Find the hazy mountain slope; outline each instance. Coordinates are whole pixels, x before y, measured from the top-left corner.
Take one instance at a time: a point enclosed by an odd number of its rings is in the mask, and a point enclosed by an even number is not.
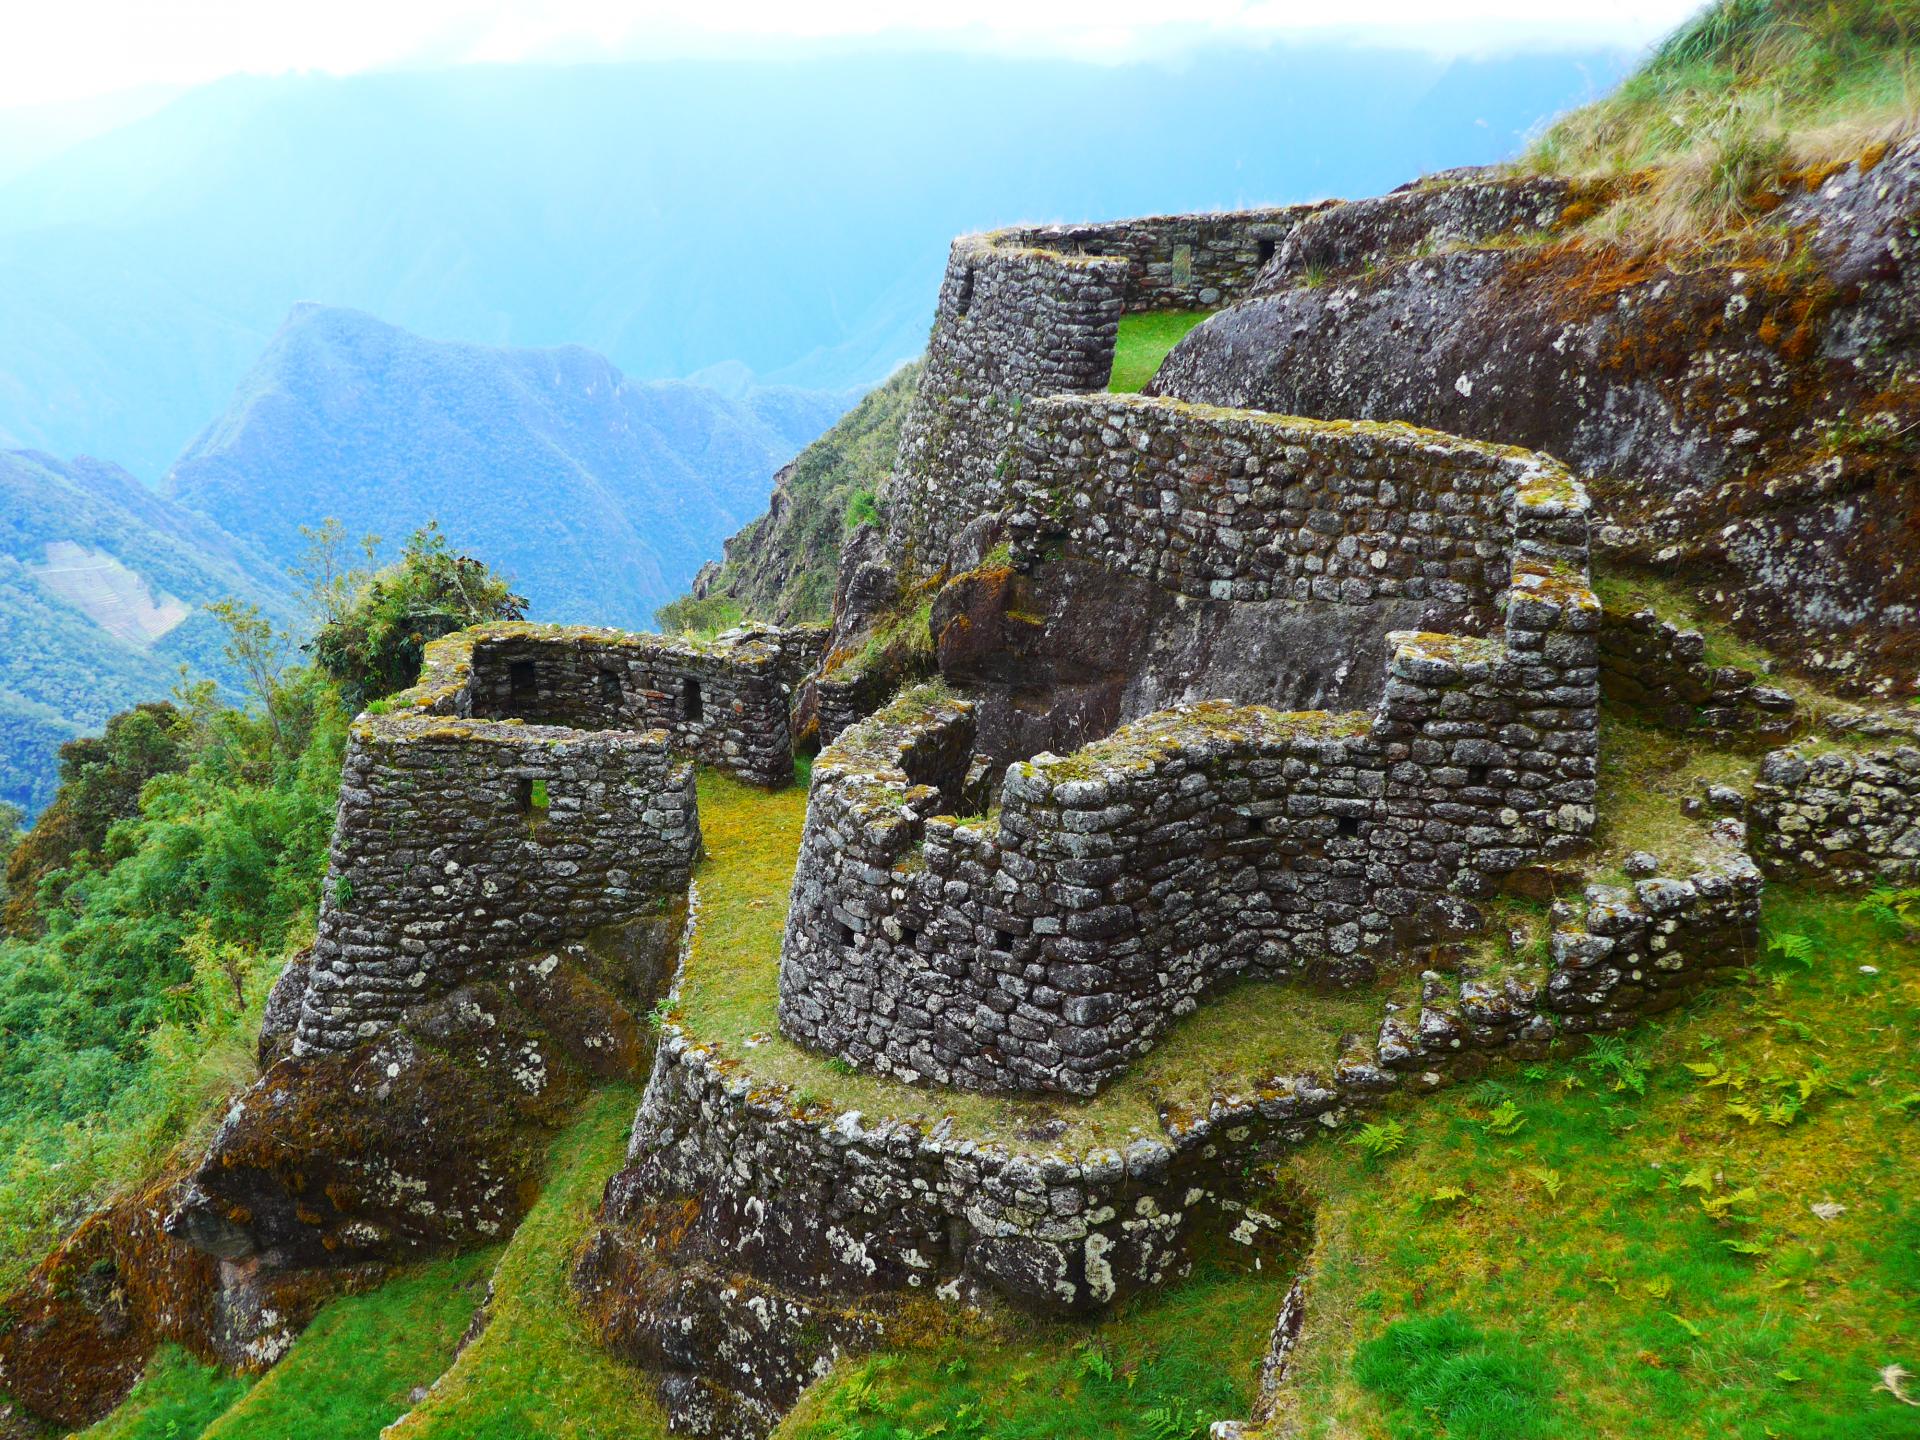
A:
[[[904,367],[871,393],[777,475],[768,510],[725,541],[723,566],[704,572],[694,587],[696,598],[727,597],[748,616],[783,621],[824,621],[830,617],[835,576],[849,507],[861,492],[872,493],[892,465],[901,423],[920,375],[919,363]]]
[[[53,453],[109,454],[153,480],[232,391],[293,303],[307,298],[364,309],[416,332],[504,346],[586,345],[632,376],[681,376],[732,359],[764,378],[817,388],[873,383],[919,351],[945,245],[953,233],[1014,220],[1114,215],[1380,191],[1432,166],[1492,160],[1513,152],[1521,132],[1619,73],[1618,57],[1543,55],[1452,64],[1414,53],[1285,47],[1118,66],[894,54],[776,63],[672,63],[235,79],[190,92],[153,115],[76,145],[0,189],[0,434]]]
[[[66,464],[41,453],[0,451],[0,728],[0,798],[35,809],[51,795],[58,742],[99,726],[110,713],[141,700],[167,695],[183,662],[203,673],[218,673],[221,639],[203,604],[229,595],[249,600],[283,622],[291,618],[293,602],[278,569],[207,521],[152,494],[119,467],[83,458]]]
[[[213,518],[282,565],[300,552],[299,526],[332,515],[354,535],[371,532],[394,542],[434,518],[454,543],[511,575],[538,618],[645,626],[655,607],[683,589],[718,540],[761,509],[774,471],[837,418],[846,398],[784,391],[734,400],[685,382],[629,382],[605,358],[584,349],[511,350],[427,340],[357,312],[303,304],[296,308],[237,391],[228,409],[187,449],[164,486],[181,505]]]

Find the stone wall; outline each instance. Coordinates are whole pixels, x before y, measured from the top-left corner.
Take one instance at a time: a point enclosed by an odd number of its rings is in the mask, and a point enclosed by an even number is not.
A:
[[[909,696],[846,735],[817,760],[782,959],[780,1025],[791,1038],[903,1078],[978,1090],[1096,1092],[1218,984],[1243,974],[1368,979],[1383,956],[1472,928],[1470,904],[1516,868],[1578,848],[1594,821],[1597,602],[1586,587],[1586,495],[1554,466],[1536,460],[1509,492],[1511,553],[1504,636],[1495,640],[1397,633],[1386,687],[1374,715],[1288,714],[1216,703],[1179,707],[1136,723],[1068,758],[1043,754],[1008,769],[999,815],[968,822],[930,816],[952,807],[973,743],[973,714],[966,703]]]
[[[816,663],[825,634],[817,626],[789,632],[767,626],[738,629],[709,642],[609,630],[504,623],[476,628],[471,634],[470,676],[451,713],[493,720],[516,719],[583,730],[665,730],[674,750],[765,786],[791,782],[793,753],[789,719],[791,686]]]
[[[1405,600],[1420,603],[1424,628],[1491,629],[1510,580],[1513,523],[1510,512],[1515,488],[1558,468],[1537,456],[1399,425],[1330,423],[1127,396],[1042,398],[1027,408],[1019,428],[1012,533],[1014,563],[1025,569],[1054,549],[1194,599],[1369,605]]]
[[[1705,659],[1706,639],[1698,630],[1678,628],[1649,609],[1632,610],[1605,608],[1599,637],[1600,683],[1606,699],[1636,709],[1668,729],[1699,730],[1722,736],[1784,737],[1792,732],[1797,720],[1796,700],[1786,691],[1761,683],[1758,674],[1742,667],[1709,665]]]
[[[811,1379],[840,1354],[879,1343],[887,1324],[886,1295],[917,1291],[956,1301],[994,1295],[1047,1314],[1084,1314],[1187,1273],[1201,1244],[1271,1262],[1288,1254],[1291,1216],[1247,1205],[1244,1175],[1288,1148],[1343,1126],[1395,1088],[1433,1089],[1497,1056],[1537,1057],[1557,1035],[1613,1029],[1675,1003],[1723,968],[1750,961],[1758,930],[1760,875],[1744,854],[1738,821],[1717,821],[1698,869],[1680,879],[1654,876],[1556,904],[1549,942],[1532,955],[1463,956],[1457,946],[1436,951],[1448,968],[1420,976],[1417,994],[1387,1005],[1376,1043],[1349,1035],[1334,1065],[1296,1074],[1244,1076],[1204,1107],[1167,1113],[1165,1133],[1113,1147],[1021,1146],[954,1133],[951,1121],[891,1120],[806,1101],[669,1024],[636,1122],[626,1167],[608,1187],[599,1230],[583,1251],[574,1278],[590,1317],[616,1351],[653,1372],[677,1429],[709,1435],[762,1436]],[[947,729],[966,724],[958,707],[936,706]]]
[[[1884,884],[1902,887],[1920,885],[1920,746],[1909,741],[1875,748],[1824,749],[1808,745],[1773,751],[1763,761],[1753,789],[1750,811],[1756,857],[1770,878],[1854,886]]]
[[[490,668],[474,659],[496,643],[510,657],[538,631],[489,627],[448,637],[430,646],[421,684],[354,722],[346,754],[329,869],[294,1053],[347,1051],[387,1031],[401,1011],[461,985],[477,968],[640,915],[686,885],[699,840],[691,765],[676,758],[666,730],[585,730],[469,716],[475,708],[475,678]],[[551,674],[596,650],[571,632],[543,653]]]
[[[1124,302],[1127,312],[1180,309],[1209,309],[1235,301],[1250,291],[1262,268],[1275,258],[1303,221],[1328,207],[1323,203],[1241,211],[1132,218],[1115,222],[1018,226],[992,233],[988,238],[1001,247],[1036,249],[1065,255],[1116,257],[1128,265]]]
[[[1006,490],[1002,460],[1022,405],[1036,396],[1104,390],[1110,379],[1119,318],[1128,311],[1212,306],[1241,295],[1309,206],[1213,215],[1158,217],[1101,225],[1025,227],[956,239],[940,290],[924,373],[903,426],[894,475],[884,496],[890,554],[907,574],[928,574],[972,563],[983,548],[978,527],[1003,508]]]

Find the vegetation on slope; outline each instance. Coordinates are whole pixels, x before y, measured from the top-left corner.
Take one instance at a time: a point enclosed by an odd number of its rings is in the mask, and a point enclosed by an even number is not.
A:
[[[1117,1435],[1158,1440],[1200,1440],[1212,1419],[1247,1414],[1266,1339],[1289,1282],[1280,1273],[1246,1274],[1204,1269],[1188,1282],[1133,1301],[1093,1324],[1000,1315],[961,1320],[953,1310],[919,1344],[842,1363],[827,1380],[811,1388],[775,1433],[776,1440],[973,1440],[1104,1440]]]
[[[873,517],[872,496],[892,466],[900,426],[922,369],[917,361],[896,371],[779,474],[771,509],[725,542],[725,560],[716,579],[658,611],[657,623],[665,631],[713,632],[746,617],[783,622],[822,621],[829,617],[840,548],[847,528]]]
[[[601,1348],[586,1326],[567,1281],[573,1255],[591,1227],[606,1179],[620,1167],[639,1094],[633,1087],[615,1085],[592,1095],[576,1121],[553,1141],[547,1184],[492,1271],[488,1324],[414,1411],[386,1432],[386,1440],[516,1440],[535,1435],[556,1440],[661,1440],[666,1422],[648,1394],[644,1380]]]
[[[1153,377],[1166,357],[1179,342],[1212,312],[1201,310],[1173,310],[1131,313],[1122,316],[1119,325],[1109,388],[1113,393],[1138,393]]]
[[[294,665],[291,639],[250,607],[222,604],[227,666],[250,683],[250,705],[225,706],[208,683],[183,686],[172,703],[146,706],[116,718],[103,739],[70,750],[60,795],[15,848],[6,916],[13,937],[0,940],[0,1288],[93,1203],[151,1172],[170,1148],[205,1137],[226,1094],[253,1077],[256,1031],[267,991],[290,955],[310,939],[327,857],[348,718],[335,684],[315,666]],[[367,629],[363,610],[427,587],[404,559],[384,589],[320,556],[309,570],[353,581],[336,600],[347,623]],[[435,574],[448,556],[417,540],[408,552]],[[474,595],[492,595],[492,577],[462,569]],[[396,650],[413,643],[405,626],[380,631]],[[376,647],[363,656],[381,674],[393,665]]]
[[[1672,36],[1610,96],[1565,117],[1547,131],[1526,159],[1533,167],[1586,176],[1645,172],[1633,192],[1596,223],[1601,229],[1669,235],[1723,227],[1765,213],[1772,183],[1784,172],[1860,155],[1914,129],[1920,110],[1920,19],[1910,0],[1718,0]]]
[[[1309,1266],[1309,1326],[1274,1434],[1554,1440],[1589,1435],[1876,1437],[1920,1436],[1920,1412],[1878,1388],[1888,1365],[1920,1371],[1920,1216],[1915,1184],[1920,1098],[1911,1058],[1920,1039],[1920,980],[1915,943],[1842,899],[1773,895],[1766,928],[1775,956],[1741,988],[1711,991],[1686,1012],[1627,1037],[1568,1047],[1549,1064],[1497,1068],[1483,1083],[1405,1106],[1377,1162],[1325,1143],[1302,1152],[1288,1170],[1319,1199],[1318,1238]]]

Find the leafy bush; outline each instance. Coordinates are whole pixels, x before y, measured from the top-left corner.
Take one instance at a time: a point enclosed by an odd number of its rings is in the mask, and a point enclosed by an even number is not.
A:
[[[699,599],[689,594],[656,610],[655,623],[662,633],[710,639],[740,623],[743,617],[740,605],[728,595],[714,595]]]
[[[252,1044],[265,994],[289,952],[309,940],[326,863],[347,721],[335,688],[314,669],[262,672],[270,700],[243,711],[219,704],[209,683],[187,688],[174,705],[142,707],[118,717],[19,848],[33,855],[61,858],[38,882],[38,936],[0,941],[0,1281],[51,1238],[63,1215],[148,1171],[170,1147],[216,1115],[223,1095],[252,1075]],[[74,814],[103,822],[100,838],[67,845]],[[111,803],[129,813],[94,817],[89,812]]]
[[[340,571],[325,560],[309,560],[310,586],[324,621],[307,648],[321,670],[337,684],[348,706],[354,709],[416,683],[427,645],[434,639],[481,622],[524,619],[527,601],[481,561],[451,552],[436,523],[430,523],[408,540],[398,561],[374,573]],[[338,543],[338,527],[311,532],[318,552]]]

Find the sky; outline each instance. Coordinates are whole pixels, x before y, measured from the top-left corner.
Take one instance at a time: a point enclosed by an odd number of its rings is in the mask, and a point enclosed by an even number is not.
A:
[[[920,0],[506,0],[66,0],[55,3],[12,0],[0,28],[0,109],[72,102],[143,88],[188,86],[234,74],[318,70],[336,73],[477,63],[648,59],[684,55],[803,55],[809,46],[890,45],[1051,55],[1103,62],[1163,57],[1201,46],[1325,38],[1394,43],[1449,53],[1477,53],[1544,46],[1647,45],[1699,8],[1702,0],[1296,0],[985,0],[939,5]]]

